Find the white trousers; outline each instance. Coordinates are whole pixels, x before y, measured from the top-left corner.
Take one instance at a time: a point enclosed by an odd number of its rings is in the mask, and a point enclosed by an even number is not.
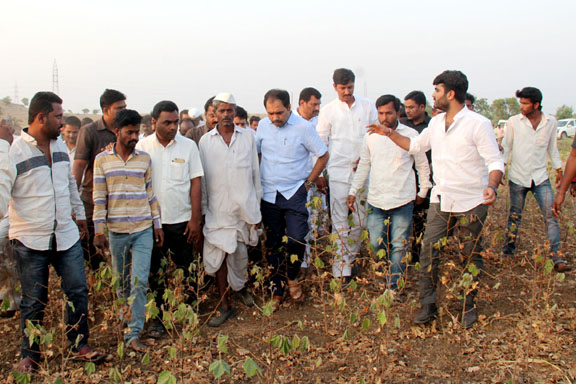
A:
[[[233,291],[239,291],[243,289],[247,281],[247,275],[248,257],[246,245],[240,241],[237,242],[237,246],[234,252],[228,254],[223,250],[211,244],[205,238],[204,242],[203,255],[203,260],[207,274],[214,276],[226,259],[228,273],[227,278],[229,285]]]
[[[351,276],[351,268],[356,256],[359,254],[361,243],[361,234],[366,221],[367,195],[367,187],[361,192],[357,192],[356,201],[356,212],[351,213],[351,217],[349,221],[349,212],[346,201],[350,188],[351,184],[342,182],[329,181],[332,228],[332,233],[338,234],[338,239],[337,241],[338,249],[335,256],[333,266],[333,275],[336,277]]]

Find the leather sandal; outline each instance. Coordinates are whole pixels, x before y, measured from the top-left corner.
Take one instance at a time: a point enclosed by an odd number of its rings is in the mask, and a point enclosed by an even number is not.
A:
[[[299,301],[303,299],[304,297],[301,281],[295,280],[288,280],[287,283],[288,283],[288,287],[289,293],[293,301]]]

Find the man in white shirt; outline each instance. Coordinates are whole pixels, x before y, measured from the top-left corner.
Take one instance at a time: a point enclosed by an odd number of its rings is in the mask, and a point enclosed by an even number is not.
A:
[[[364,140],[360,161],[347,200],[348,208],[355,213],[357,204],[355,197],[359,190],[363,188],[369,175],[368,200],[369,211],[366,224],[369,231],[371,250],[378,261],[386,257],[390,260],[390,268],[387,277],[387,284],[393,292],[398,292],[405,284],[399,282],[403,275],[406,263],[405,257],[408,247],[411,230],[414,201],[421,203],[426,197],[431,185],[429,178],[430,173],[426,154],[422,152],[411,154],[400,148],[387,137],[379,135],[367,135]],[[379,123],[406,137],[413,138],[419,136],[416,130],[399,123],[398,114],[400,107],[400,100],[392,95],[383,95],[376,101]],[[418,175],[419,192],[417,192],[413,167],[415,164]]]
[[[468,83],[466,76],[460,71],[446,71],[434,78],[435,89],[433,95],[435,108],[445,111],[432,119],[429,125],[418,137],[408,138],[382,125],[375,124],[369,127],[369,132],[386,135],[399,146],[412,154],[432,150],[432,164],[435,185],[431,193],[431,200],[420,258],[419,284],[421,309],[414,319],[415,323],[427,323],[437,316],[436,295],[441,245],[452,230],[457,226],[466,268],[473,279],[463,292],[465,296],[462,323],[465,328],[471,327],[477,320],[475,300],[478,276],[483,266],[482,247],[482,233],[489,205],[495,202],[497,195],[497,189],[504,171],[504,165],[490,121],[484,117],[466,108],[464,104]]]
[[[68,150],[69,157],[71,162],[73,162],[75,157],[78,134],[81,126],[81,121],[75,116],[70,116],[65,119],[64,125],[61,131],[63,140]]]
[[[552,205],[554,197],[547,169],[547,161],[549,157],[552,167],[557,172],[556,181],[560,183],[562,176],[562,164],[557,147],[557,123],[555,119],[546,115],[541,111],[542,94],[539,89],[532,87],[526,87],[516,93],[521,105],[521,114],[513,116],[508,120],[502,144],[504,152],[504,160],[510,163],[508,178],[510,191],[510,208],[506,244],[503,250],[504,257],[513,257],[525,202],[528,191],[532,193],[539,205],[545,219],[551,257],[556,271],[563,272],[570,269],[567,263],[558,256],[558,250],[560,243],[560,236],[558,223],[552,212]]]
[[[215,128],[206,133],[200,140],[200,154],[205,174],[204,181],[203,208],[205,215],[203,259],[206,271],[210,276],[214,274],[220,297],[220,306],[207,325],[217,327],[235,314],[226,294],[228,286],[250,307],[255,303],[246,288],[248,259],[247,245],[254,246],[259,242],[255,226],[261,221],[260,202],[262,195],[258,158],[254,136],[249,130],[233,125],[236,102],[230,93],[221,93],[215,96],[213,103],[218,122]]]
[[[13,253],[16,261],[21,287],[21,330],[22,334],[21,355],[22,359],[15,369],[22,371],[34,369],[40,361],[41,355],[39,342],[26,334],[28,320],[36,326],[42,324],[48,297],[49,277],[49,268],[51,264],[62,281],[62,288],[66,296],[66,334],[73,354],[84,360],[100,360],[103,356],[88,345],[89,332],[88,325],[88,291],[85,274],[83,253],[80,241],[80,231],[84,236],[88,232],[84,209],[72,172],[71,164],[65,145],[58,139],[63,120],[62,99],[51,92],[38,92],[31,100],[29,110],[29,127],[23,130],[21,137],[10,147],[10,161],[17,169],[12,184],[9,212],[10,221],[9,236],[13,243]]]
[[[160,203],[162,228],[164,233],[164,242],[162,247],[153,247],[150,271],[150,290],[154,292],[157,307],[162,310],[164,290],[169,277],[164,274],[166,267],[162,259],[171,259],[177,267],[183,270],[188,284],[194,285],[190,275],[190,265],[195,262],[194,251],[198,252],[201,245],[201,178],[204,174],[197,147],[194,142],[178,134],[179,113],[177,105],[171,101],[161,101],[154,106],[152,113],[152,123],[155,133],[138,142],[135,148],[149,154],[151,159],[152,185],[154,193]],[[150,337],[162,337],[163,329],[160,320],[154,319],[147,330]],[[194,297],[189,289],[190,300]]]
[[[344,283],[348,283],[351,279],[353,262],[360,249],[361,228],[365,223],[366,209],[365,204],[358,204],[358,210],[349,217],[349,212],[346,201],[359,159],[366,128],[369,124],[377,122],[377,112],[372,102],[366,99],[361,99],[353,94],[355,78],[354,73],[348,69],[340,68],[335,71],[333,76],[334,86],[338,98],[327,104],[320,112],[316,129],[323,141],[328,146],[330,157],[327,167],[330,195],[330,211],[332,223],[332,231],[339,236],[339,248],[333,264],[333,273],[335,277],[343,277]],[[320,177],[317,184],[320,191],[326,192],[327,187],[326,178]],[[365,189],[357,196],[359,201],[365,201],[366,191]]]

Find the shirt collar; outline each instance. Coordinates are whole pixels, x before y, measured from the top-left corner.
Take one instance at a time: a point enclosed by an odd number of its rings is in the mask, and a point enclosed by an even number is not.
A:
[[[21,130],[21,139],[33,145],[37,146],[37,140],[32,136],[28,133],[28,127],[25,128]],[[53,141],[54,142],[57,140],[50,140],[50,144],[51,146]]]
[[[175,144],[178,138],[179,134],[178,132],[173,139],[168,143],[166,147],[167,147],[171,146]],[[156,132],[153,133],[154,137],[157,144],[163,147],[159,140]]]
[[[102,117],[102,118],[98,120],[97,125],[97,130],[102,131],[102,130],[106,130],[108,129]]]
[[[548,122],[548,118],[547,115],[542,112],[542,117],[541,121],[538,126],[540,126],[540,124],[546,124]],[[531,124],[526,116],[522,114],[520,114],[520,119],[526,121],[527,121]]]
[[[215,135],[220,135],[220,134],[217,128],[218,128],[218,125],[215,126],[215,127],[206,133],[206,134]],[[238,126],[234,125],[234,129],[235,133],[242,133],[245,129]]]

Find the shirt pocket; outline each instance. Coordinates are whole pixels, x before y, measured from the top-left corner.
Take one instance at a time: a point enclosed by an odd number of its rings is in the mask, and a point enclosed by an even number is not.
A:
[[[184,162],[173,161],[170,164],[169,171],[170,179],[177,181],[186,181],[188,178],[188,165]]]
[[[536,131],[535,145],[540,148],[546,148],[549,142],[549,137],[548,133],[545,129],[541,129],[538,131]]]

